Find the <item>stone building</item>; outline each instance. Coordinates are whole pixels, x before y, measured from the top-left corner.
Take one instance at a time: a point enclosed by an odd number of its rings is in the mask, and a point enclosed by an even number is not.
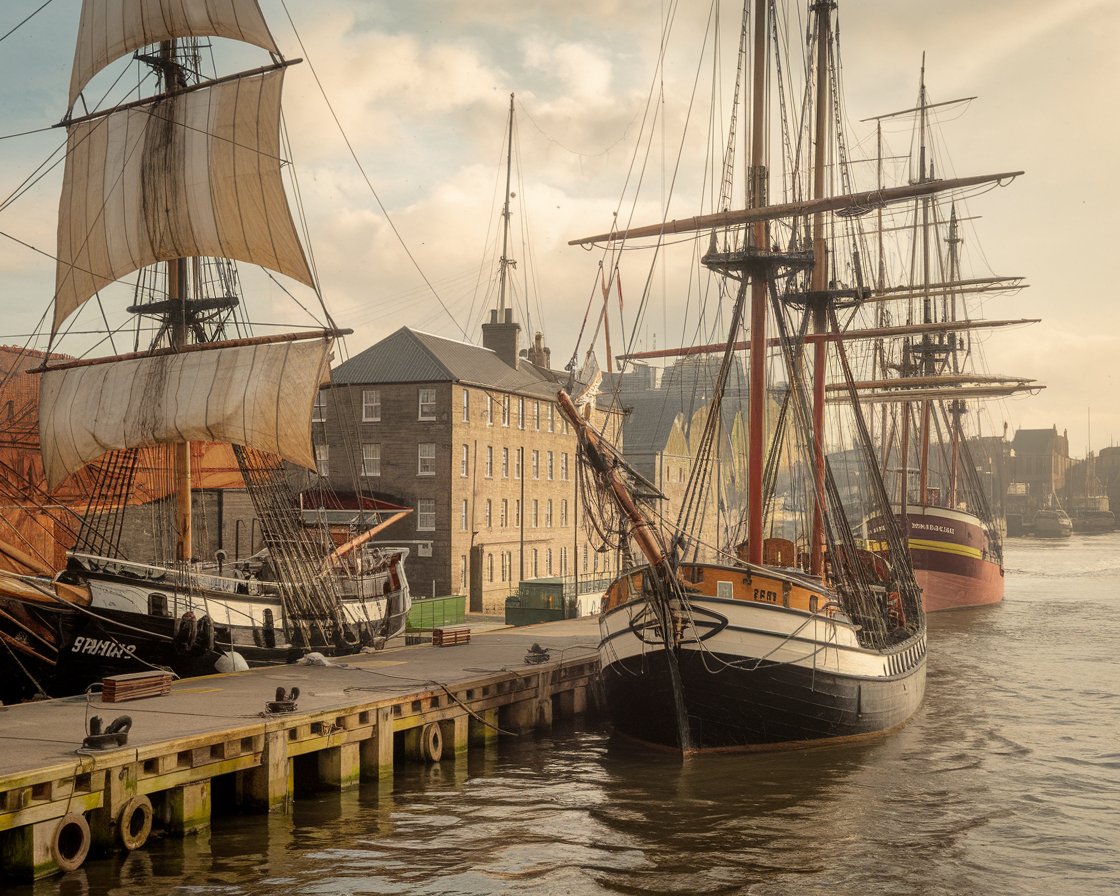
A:
[[[548,369],[548,354],[539,337],[527,353],[520,350],[520,328],[509,313],[494,312],[483,328],[483,347],[423,333],[404,327],[334,369],[331,384],[321,392],[313,434],[321,473],[336,490],[371,493],[413,508],[415,513],[393,526],[377,541],[411,548],[406,570],[415,596],[467,593],[471,611],[498,613],[524,577],[593,575],[613,560],[585,540],[577,491],[575,434],[560,413],[555,397],[568,376]],[[591,412],[593,425],[613,440],[620,437],[621,415],[597,407]]]
[[[1039,506],[1039,502],[1044,503],[1052,496],[1064,491],[1070,463],[1068,439],[1065,432],[1059,433],[1055,425],[1050,429],[1018,429],[1012,441],[1014,482],[1025,485],[1025,490],[1035,507]]]

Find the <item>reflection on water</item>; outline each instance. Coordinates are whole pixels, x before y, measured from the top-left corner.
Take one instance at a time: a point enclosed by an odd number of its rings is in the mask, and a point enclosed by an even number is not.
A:
[[[1120,535],[1051,542],[1015,538],[1008,545],[1007,598],[1003,605],[931,616],[928,698],[916,718],[898,733],[869,744],[767,755],[706,757],[683,763],[662,754],[644,754],[591,726],[559,727],[548,736],[507,741],[462,763],[402,767],[390,789],[371,785],[347,794],[299,800],[292,815],[221,817],[207,836],[154,842],[138,854],[95,861],[67,879],[4,889],[5,896],[56,894],[191,894],[195,896],[402,894],[792,894],[1112,894],[1120,877],[1120,702],[1116,695],[1120,641],[1113,621],[1119,608]]]

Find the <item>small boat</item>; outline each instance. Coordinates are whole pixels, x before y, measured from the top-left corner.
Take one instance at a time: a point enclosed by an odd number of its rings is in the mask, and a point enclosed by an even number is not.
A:
[[[1069,538],[1074,530],[1073,522],[1063,509],[1059,507],[1041,509],[1035,512],[1028,525],[1029,530],[1035,537],[1050,538]]]
[[[836,310],[869,294],[860,280],[847,286],[833,277],[826,214],[851,223],[879,203],[913,202],[923,195],[961,188],[959,180],[912,184],[865,194],[825,191],[826,148],[841,125],[829,73],[835,70],[834,3],[813,3],[808,29],[773,22],[774,5],[758,0],[743,25],[736,85],[755,85],[750,118],[748,209],[733,209],[726,188],[715,211],[641,227],[619,228],[572,242],[626,250],[632,258],[639,241],[707,243],[701,262],[724,288],[728,337],[718,345],[686,347],[679,353],[718,352],[723,359],[685,495],[675,524],[656,509],[649,482],[627,464],[622,452],[587,424],[579,379],[557,398],[579,437],[581,462],[597,489],[585,502],[596,532],[622,532],[617,548],[639,556],[608,588],[601,618],[599,651],[608,714],[618,734],[682,754],[782,749],[880,736],[906,722],[923,702],[926,674],[926,622],[902,528],[881,479]],[[721,406],[736,351],[748,351],[745,540],[708,561],[693,559],[706,547],[691,536],[715,460]],[[767,146],[768,109],[777,109],[767,50],[772,32],[809,34],[808,67],[782,60],[782,69],[817,73],[802,95],[813,100],[802,118],[808,135],[783,121],[771,130],[793,144],[792,132],[815,148],[812,168],[799,182],[814,185],[808,197],[793,189],[786,202],[772,202]],[[857,545],[843,492],[827,452],[829,436],[853,449],[863,471],[858,483],[882,520],[881,554]],[[777,466],[792,457],[806,496],[782,505],[805,508],[804,528],[796,538],[766,537],[776,502]],[[767,421],[771,349],[784,376],[784,401],[777,421]],[[830,370],[842,381],[825,427],[826,384]],[[730,173],[731,140],[726,158],[704,169]],[[846,429],[835,433],[833,419],[844,416]],[[830,176],[847,185],[847,170]],[[1006,175],[971,180],[992,184]]]
[[[313,408],[343,331],[332,323],[256,336],[246,312],[235,262],[258,265],[319,292],[285,197],[280,132],[280,102],[285,72],[298,60],[284,59],[255,0],[160,0],[115,4],[112,16],[100,0],[86,0],[82,7],[65,124],[68,140],[59,215],[56,286],[47,356],[40,368],[39,433],[48,486],[95,466],[98,480],[64,571],[24,568],[0,581],[0,637],[7,657],[3,698],[80,693],[108,675],[160,668],[184,676],[292,661],[311,652],[340,656],[378,647],[403,629],[411,598],[403,566],[408,549],[380,550],[369,539],[409,508],[371,512],[359,501],[345,526],[318,524],[292,470],[316,470],[311,434]],[[228,444],[263,536],[264,551],[235,563],[221,551],[199,558],[195,538],[197,445]],[[78,358],[60,356],[74,322],[95,296],[109,310],[85,318],[123,313],[112,301],[126,277],[135,284],[127,311],[134,322],[136,351]],[[156,92],[96,109],[83,93],[105,68],[132,55]],[[263,56],[259,67],[205,79],[198,73],[211,38],[226,39]],[[149,501],[133,498],[146,488]]]
[[[1071,519],[1073,531],[1088,534],[1100,534],[1114,531],[1116,527],[1116,520],[1115,515],[1111,510],[1088,509],[1075,512]]]

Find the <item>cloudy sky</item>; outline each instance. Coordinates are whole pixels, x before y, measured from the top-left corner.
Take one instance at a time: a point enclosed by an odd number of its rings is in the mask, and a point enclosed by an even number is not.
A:
[[[514,303],[523,324],[544,331],[556,364],[569,358],[595,286],[600,255],[566,245],[574,237],[607,230],[614,210],[631,208],[622,198],[654,84],[661,102],[655,143],[669,161],[650,164],[644,175],[643,224],[655,221],[672,175],[679,127],[688,114],[694,79],[711,80],[711,58],[697,59],[711,11],[706,0],[533,0],[267,0],[260,3],[286,56],[306,59],[287,75],[286,122],[322,292],[336,321],[355,330],[347,347],[351,355],[403,325],[477,343],[483,311],[492,305],[508,96],[517,96],[513,215]],[[1069,428],[1072,454],[1094,449],[1120,442],[1120,404],[1115,393],[1120,337],[1110,225],[1120,202],[1115,165],[1119,132],[1112,109],[1120,87],[1113,59],[1120,9],[1115,0],[841,0],[839,12],[849,140],[854,153],[873,154],[873,131],[859,120],[913,105],[923,52],[932,102],[976,95],[975,101],[942,117],[942,176],[1024,170],[1026,176],[971,201],[964,251],[974,274],[1023,275],[1031,286],[1019,293],[985,299],[981,315],[992,318],[1043,317],[1043,324],[985,336],[984,357],[991,371],[1034,377],[1048,386],[1039,395],[995,404],[990,415],[996,426]],[[55,0],[0,43],[1,195],[10,198],[62,142],[61,130],[45,130],[63,117],[79,0]],[[56,167],[0,211],[0,341],[21,344],[35,331],[52,291],[55,212],[61,175]],[[651,284],[650,315],[635,341],[640,348],[677,344],[686,330],[683,292],[664,272]],[[252,302],[277,321],[289,320],[278,285],[246,276]],[[6,0],[0,13],[0,35],[42,7],[43,0]],[[622,274],[629,309],[645,287],[649,261],[638,258]],[[670,213],[677,218],[697,212],[681,173]],[[663,79],[653,80],[665,17],[673,18]],[[722,3],[724,42],[734,43],[738,4]],[[875,186],[865,166],[858,185]],[[690,127],[706,114],[694,106]]]

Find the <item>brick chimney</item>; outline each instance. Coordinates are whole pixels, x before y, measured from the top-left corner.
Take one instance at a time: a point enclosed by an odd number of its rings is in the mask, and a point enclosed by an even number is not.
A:
[[[517,367],[520,348],[520,325],[514,321],[512,309],[505,309],[501,311],[494,308],[491,312],[490,322],[482,324],[483,338],[483,346],[495,352],[501,360],[513,368]],[[504,316],[499,320],[499,314]]]
[[[550,350],[544,343],[544,338],[542,332],[536,331],[534,339],[533,346],[528,352],[528,360],[537,367],[545,369],[551,369],[551,354]]]

